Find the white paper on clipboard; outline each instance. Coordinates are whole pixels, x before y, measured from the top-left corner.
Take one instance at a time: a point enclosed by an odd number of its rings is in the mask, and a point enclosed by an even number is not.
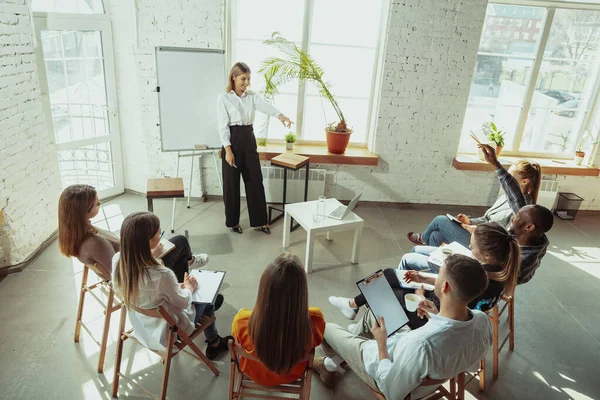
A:
[[[225,273],[224,271],[198,270],[193,270],[190,274],[196,278],[198,283],[198,287],[192,295],[192,302],[197,303],[213,303],[214,300],[219,290],[224,279]]]
[[[386,327],[389,336],[405,325],[409,320],[402,306],[398,300],[385,276],[383,274],[381,270],[373,274],[378,276],[371,279],[372,275],[356,283],[358,287],[364,296],[368,304],[376,319],[378,320],[380,316],[384,317]]]

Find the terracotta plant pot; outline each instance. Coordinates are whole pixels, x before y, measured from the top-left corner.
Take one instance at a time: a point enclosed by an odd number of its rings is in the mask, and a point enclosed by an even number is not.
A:
[[[350,139],[351,132],[343,132],[327,131],[326,129],[326,139],[327,143],[328,151],[335,154],[343,154],[345,151]]]
[[[576,165],[581,165],[583,161],[585,156],[585,152],[581,151],[576,151],[575,154],[574,161]]]
[[[497,156],[499,156],[503,148],[503,146],[499,145],[497,145],[495,149],[496,155]]]

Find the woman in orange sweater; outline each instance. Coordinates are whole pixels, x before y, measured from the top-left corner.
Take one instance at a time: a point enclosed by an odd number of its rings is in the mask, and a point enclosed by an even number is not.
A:
[[[232,324],[232,334],[236,342],[261,362],[240,358],[240,369],[256,383],[265,386],[273,386],[293,382],[301,377],[304,373],[311,350],[322,343],[325,326],[324,316],[319,308],[308,306],[308,291],[306,275],[298,257],[289,253],[283,253],[268,265],[261,278],[258,291],[258,297],[253,311],[242,308],[235,317]]]

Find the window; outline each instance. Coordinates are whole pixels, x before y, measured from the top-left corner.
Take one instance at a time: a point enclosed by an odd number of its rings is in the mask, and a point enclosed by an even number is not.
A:
[[[42,97],[47,117],[47,123],[52,142],[56,143],[58,163],[63,187],[77,183],[95,186],[102,198],[123,192],[123,184],[118,126],[116,114],[116,93],[110,22],[106,15],[90,18],[85,15],[76,15],[79,9],[83,13],[103,13],[102,3],[98,1],[53,0],[49,1],[38,0],[33,3],[37,9],[59,11],[73,14],[68,16],[42,12],[35,12],[35,25],[38,44],[36,52]]]
[[[327,81],[331,83],[349,125],[353,130],[351,142],[362,144],[367,142],[373,114],[374,83],[377,74],[382,22],[382,9],[388,6],[387,0],[379,0],[367,2],[356,0],[329,0],[325,1],[297,0],[286,2],[286,12],[275,18],[266,10],[281,8],[281,2],[273,0],[235,0],[231,3],[231,64],[237,61],[245,61],[253,71],[252,82],[253,90],[260,91],[265,87],[262,77],[258,72],[264,59],[274,54],[274,50],[262,43],[276,31],[309,52],[322,67]],[[296,123],[296,133],[302,141],[324,141],[324,127],[338,118],[328,102],[322,99],[312,84],[303,85],[295,81],[285,85],[274,100],[274,105]],[[282,139],[288,130],[277,123],[269,123],[268,134],[269,139]],[[342,13],[344,23],[332,29],[331,16]],[[266,118],[258,113],[254,127],[260,134]],[[351,68],[347,60],[352,60]]]
[[[543,28],[529,39],[530,35],[523,34],[521,40],[504,39],[493,35],[482,35],[459,146],[459,152],[474,152],[475,148],[469,136],[470,130],[482,137],[482,124],[493,120],[505,133],[505,154],[570,158],[581,135],[588,125],[588,110],[599,89],[600,40],[582,34],[586,28],[600,26],[600,10],[581,10],[510,5],[489,4],[485,20],[496,15],[513,14],[517,18],[526,15]],[[483,29],[497,29],[487,24]]]

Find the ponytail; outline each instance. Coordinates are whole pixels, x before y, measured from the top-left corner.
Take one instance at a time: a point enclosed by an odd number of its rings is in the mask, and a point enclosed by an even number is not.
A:
[[[515,165],[520,174],[522,179],[528,179],[529,181],[524,194],[531,196],[531,204],[537,204],[538,196],[541,184],[542,170],[541,166],[537,163],[533,163],[525,160],[520,160]]]
[[[487,252],[502,269],[497,272],[488,272],[489,279],[494,281],[503,282],[505,287],[505,294],[512,295],[516,286],[519,274],[520,266],[520,248],[515,236],[507,231],[500,224],[493,222],[489,222],[477,226],[474,232],[478,248],[483,252]]]

